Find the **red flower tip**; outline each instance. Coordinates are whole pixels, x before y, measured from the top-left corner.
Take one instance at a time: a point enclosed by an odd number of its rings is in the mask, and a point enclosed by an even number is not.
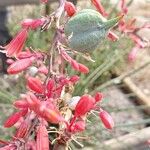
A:
[[[17,112],[13,114],[5,121],[4,126],[6,128],[12,127],[22,116],[20,112]]]
[[[26,97],[26,100],[30,109],[36,111],[40,105],[40,100],[38,99],[37,98],[33,93],[29,93]]]
[[[7,59],[6,62],[9,66],[10,65],[15,62],[14,61],[13,59]]]
[[[49,108],[45,107],[41,113],[42,116],[48,121],[52,123],[57,124],[61,122],[64,122],[65,120],[61,115],[59,111],[58,110],[53,108]],[[41,107],[44,107],[42,105],[41,105]]]
[[[99,92],[96,93],[94,99],[95,97],[95,102],[100,102],[103,98],[103,94]]]
[[[32,62],[32,59],[28,58],[24,59],[18,60],[13,63],[9,66],[7,70],[8,74],[16,74],[21,72],[26,69],[30,66],[31,66]]]
[[[28,108],[28,104],[26,100],[24,99],[20,100],[18,100],[13,103],[13,105],[17,108]]]
[[[86,74],[90,72],[89,71],[88,67],[87,67],[84,65],[79,63],[78,66],[79,64],[79,71]]]
[[[83,95],[80,99],[75,108],[75,116],[77,117],[85,115],[86,113],[93,109],[93,108],[95,104],[95,99],[93,98],[89,95]]]
[[[128,10],[127,6],[126,5],[125,0],[121,0],[120,3],[122,12],[125,14],[127,14]]]
[[[38,72],[42,73],[46,75],[48,74],[48,68],[47,70],[46,66],[42,65],[44,66],[42,66],[38,68]]]
[[[96,7],[97,11],[103,15],[101,16],[107,17],[108,15],[105,10],[100,1],[101,0],[91,0],[92,4]]]
[[[36,92],[41,94],[42,92],[43,94],[44,88],[42,83],[39,79],[32,77],[28,77],[27,82],[27,86],[32,90]]]
[[[52,91],[54,89],[55,85],[55,83],[53,79],[50,79],[47,84],[47,89],[48,91]]]
[[[86,126],[85,121],[84,120],[81,120],[77,121],[72,125],[70,131],[71,129],[71,132],[75,134],[75,133],[84,131]]]
[[[76,70],[86,74],[87,73],[89,73],[89,69],[84,65],[79,63],[75,60],[70,57],[65,51],[64,49],[60,49],[58,50],[62,53],[60,53],[63,58],[64,59],[68,62],[69,62],[72,67]]]
[[[131,62],[133,62],[136,58],[137,53],[139,49],[137,46],[135,47],[133,47],[133,48],[128,55],[128,60]]]
[[[24,52],[20,52],[17,56],[18,59],[23,59],[32,57],[34,55],[29,51],[22,51]]]
[[[71,62],[72,69],[73,68],[78,71],[79,71],[79,63],[78,65],[77,61],[73,60]]]
[[[44,18],[39,18],[41,19],[26,19],[21,22],[22,27],[25,28],[29,28],[33,30],[34,30],[40,27],[44,24],[45,20]]]
[[[52,79],[50,79],[47,84],[46,89],[47,87],[47,97],[49,98],[53,96],[53,92],[55,85],[55,81]]]
[[[28,113],[28,108],[23,108],[25,109],[20,110],[21,115],[24,116]]]
[[[102,110],[99,114],[99,116],[101,120],[105,127],[105,128],[110,129],[112,129],[114,126],[114,122],[111,116],[110,117],[110,113],[109,115],[106,111]]]
[[[79,81],[80,77],[76,75],[73,76],[68,80],[74,84]]]
[[[29,127],[27,122],[25,121],[23,121],[20,126],[18,130],[16,132],[15,137],[18,138],[23,138],[26,134],[28,130],[28,126]]]
[[[110,40],[114,41],[119,40],[119,37],[114,33],[110,31],[109,31],[108,35],[107,35]]]
[[[38,128],[36,142],[36,150],[49,150],[49,139],[47,130],[45,126],[46,125],[40,124],[40,126]]]
[[[135,43],[137,45],[141,48],[143,48],[147,45],[142,41],[142,39],[135,34],[131,34],[133,33],[129,34],[129,36]]]
[[[65,3],[65,7],[64,8],[67,13],[68,16],[71,17],[76,13],[76,8],[73,3],[66,1]]]
[[[40,0],[42,4],[43,3],[47,3],[49,1],[47,0]]]
[[[26,41],[28,35],[28,31],[25,27],[25,29],[22,29],[16,36],[9,44],[5,46],[6,52],[6,54],[8,57],[17,56],[17,54],[19,54],[22,50]]]

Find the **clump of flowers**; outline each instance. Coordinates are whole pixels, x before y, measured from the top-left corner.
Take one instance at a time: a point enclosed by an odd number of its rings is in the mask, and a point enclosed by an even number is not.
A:
[[[119,22],[118,27],[119,31],[124,34],[125,34],[133,41],[134,45],[134,46],[131,50],[128,55],[128,60],[132,62],[133,61],[136,59],[136,56],[139,50],[145,48],[149,46],[149,44],[147,43],[149,43],[148,39],[145,38],[139,35],[138,32],[144,29],[150,29],[150,24],[147,22],[140,26],[137,26],[136,23],[137,22],[136,18],[134,18],[127,20],[123,19]],[[126,14],[124,15],[128,14],[128,10],[126,1],[125,0],[121,0],[119,4],[121,9],[122,13]]]
[[[4,128],[9,128],[15,125],[16,130],[10,141],[0,141],[4,145],[0,150],[15,150],[19,149],[30,150],[50,150],[69,149],[69,142],[72,140],[78,144],[76,134],[85,130],[87,117],[92,111],[98,112],[101,121],[106,129],[111,129],[115,126],[113,120],[109,113],[99,106],[103,98],[102,93],[98,92],[94,95],[84,94],[80,96],[72,96],[73,94],[75,85],[79,82],[80,78],[78,75],[68,76],[65,69],[65,63],[68,62],[73,69],[79,72],[86,74],[90,71],[88,67],[72,58],[72,55],[77,55],[76,49],[71,49],[66,43],[76,35],[72,32],[68,37],[64,36],[65,32],[64,29],[66,24],[59,22],[65,11],[65,18],[67,18],[66,22],[76,15],[78,12],[75,6],[70,2],[63,0],[59,0],[59,6],[55,12],[46,17],[35,19],[26,19],[21,22],[22,29],[10,43],[3,48],[2,52],[6,53],[9,58],[8,62],[10,65],[7,70],[9,74],[19,74],[23,72],[26,80],[27,93],[21,94],[19,99],[14,101],[13,104],[17,111],[11,115],[4,123]],[[141,47],[143,47],[143,43],[139,40],[138,40],[136,35],[129,31],[137,30],[134,26],[134,21],[127,25],[122,19],[123,15],[118,15],[120,16],[107,22],[106,18],[108,15],[99,0],[91,0],[92,4],[97,8],[96,17],[101,17],[101,25],[97,27],[93,27],[90,36],[91,40],[96,35],[103,37],[105,35],[113,41],[118,40],[118,36],[111,31],[109,29],[119,22],[118,26],[120,31],[128,33],[131,38]],[[48,31],[52,23],[55,25],[55,34],[48,53],[44,53],[30,48],[23,49],[28,36],[28,33],[32,30],[40,28],[42,32]],[[127,13],[127,9],[122,1],[121,8],[122,6],[123,13]],[[86,46],[86,41],[78,41],[81,45],[76,46]],[[95,11],[91,9],[90,15],[95,17]],[[87,14],[88,9],[81,12],[79,15],[83,14]],[[46,0],[41,0],[41,2],[46,3]],[[88,60],[90,60],[89,56],[87,56]],[[34,71],[32,70],[34,66]],[[83,31],[84,27],[82,27]]]

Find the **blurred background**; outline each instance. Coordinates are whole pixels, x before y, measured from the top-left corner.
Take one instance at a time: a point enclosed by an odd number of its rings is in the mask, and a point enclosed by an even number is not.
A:
[[[115,122],[115,128],[111,131],[106,130],[101,124],[97,115],[89,117],[89,120],[87,130],[82,134],[90,138],[81,141],[85,146],[84,150],[102,150],[106,149],[113,150],[150,150],[150,49],[149,45],[150,35],[150,29],[143,29],[138,32],[138,36],[147,41],[148,45],[144,48],[139,49],[136,55],[136,59],[129,61],[128,56],[135,44],[126,34],[122,34],[117,29],[113,31],[119,36],[119,40],[114,42],[107,39],[105,39],[99,48],[93,52],[92,57],[96,63],[86,62],[78,55],[76,59],[82,62],[90,68],[90,73],[87,75],[81,75],[81,81],[76,87],[74,95],[81,95],[86,92],[93,93],[96,91],[100,91],[104,93],[104,99],[101,106],[110,112]],[[46,5],[40,4],[38,0],[0,0],[0,45],[6,45],[19,30],[20,28],[20,23],[23,19],[30,18],[38,18],[49,14],[57,8],[58,4],[56,0],[50,0],[50,3]],[[19,97],[19,93],[24,93],[26,89],[22,75],[7,75],[7,65],[6,61],[7,59],[5,55],[0,53],[0,129],[0,139],[4,139],[8,140],[11,136],[14,130],[13,128],[4,130],[3,125],[4,120],[15,110],[12,106],[13,101]],[[138,27],[146,23],[150,23],[150,0],[126,0],[128,7],[128,14],[124,17],[127,21],[136,17],[136,21],[135,25]],[[26,46],[31,46],[35,49],[38,48],[46,50],[50,44],[53,31],[53,27],[52,30],[48,32],[42,32],[38,31],[31,32],[28,40]],[[108,1],[102,0],[102,4],[106,8],[106,12],[111,12],[110,18],[115,16],[120,12],[119,1],[121,0],[110,0]],[[91,8],[95,9],[91,4],[90,0],[73,0],[79,10],[86,8]],[[77,74],[79,73],[73,71],[69,66],[67,66],[69,75]],[[79,149],[81,148],[72,144],[73,149]]]

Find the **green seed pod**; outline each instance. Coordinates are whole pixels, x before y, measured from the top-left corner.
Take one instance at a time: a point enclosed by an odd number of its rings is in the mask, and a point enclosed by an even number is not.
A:
[[[100,13],[94,10],[90,9],[85,9],[81,11],[74,16],[70,18],[70,19],[65,26],[65,34],[68,38],[68,43],[69,47],[77,51],[84,52],[89,52],[95,50],[98,46],[102,40],[106,35],[109,29],[115,25],[120,19],[120,17],[114,18],[110,20],[107,21]]]

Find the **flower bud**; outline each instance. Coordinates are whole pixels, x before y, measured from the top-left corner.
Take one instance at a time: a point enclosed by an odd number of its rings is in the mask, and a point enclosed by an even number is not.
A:
[[[68,80],[74,84],[79,81],[80,77],[76,75],[73,76]]]
[[[107,36],[110,40],[115,41],[117,41],[119,38],[116,34],[110,31],[109,32]]]
[[[49,1],[47,0],[39,0],[43,3],[47,3]]]
[[[79,63],[78,66],[79,64],[79,71],[86,74],[89,73],[89,68],[84,65]]]
[[[105,10],[100,1],[101,0],[91,0],[91,1],[96,8],[98,12],[102,14],[102,16],[106,17],[107,16],[109,15],[105,12]]]
[[[28,77],[27,82],[27,86],[32,90],[36,92],[41,94],[42,92],[43,94],[44,88],[41,81],[39,79],[32,77]]]
[[[18,60],[13,63],[8,67],[7,72],[10,74],[16,74],[21,72],[26,69],[30,66],[31,66],[32,62],[33,61],[29,58],[24,59]]]
[[[102,100],[103,96],[103,94],[99,92],[96,93],[94,99],[95,97],[95,102],[98,102]]]
[[[81,132],[85,130],[85,127],[86,125],[84,120],[82,120],[75,122],[71,127],[71,132],[74,133]]]
[[[36,145],[36,150],[49,150],[49,139],[47,130],[45,126],[45,125],[40,124],[40,125],[37,132]]]
[[[109,115],[106,111],[102,110],[99,114],[99,116],[101,120],[105,127],[105,128],[110,129],[112,129],[114,126],[114,122],[111,116],[110,117],[110,113]]]
[[[23,28],[29,28],[33,30],[34,30],[40,27],[44,24],[45,20],[44,18],[39,18],[41,19],[27,19],[23,20],[21,24]]]
[[[80,99],[75,108],[75,116],[78,117],[83,116],[84,115],[92,109],[93,109],[95,102],[94,98],[93,98],[89,95],[83,95]]]
[[[38,109],[40,105],[40,100],[38,99],[37,98],[33,93],[29,93],[26,97],[26,100],[30,109],[35,111],[38,110]]]
[[[23,138],[27,132],[28,131],[28,127],[29,127],[27,122],[25,121],[23,121],[20,126],[16,132],[15,137],[18,138]]]
[[[4,126],[6,128],[12,127],[22,116],[20,112],[17,112],[13,114],[5,121]]]
[[[13,103],[13,105],[17,108],[28,108],[28,104],[26,100],[24,99],[20,100],[18,100]]]
[[[69,2],[66,1],[65,3],[65,7],[64,8],[67,13],[67,15],[71,17],[72,16],[76,13],[76,9],[73,3]]]

